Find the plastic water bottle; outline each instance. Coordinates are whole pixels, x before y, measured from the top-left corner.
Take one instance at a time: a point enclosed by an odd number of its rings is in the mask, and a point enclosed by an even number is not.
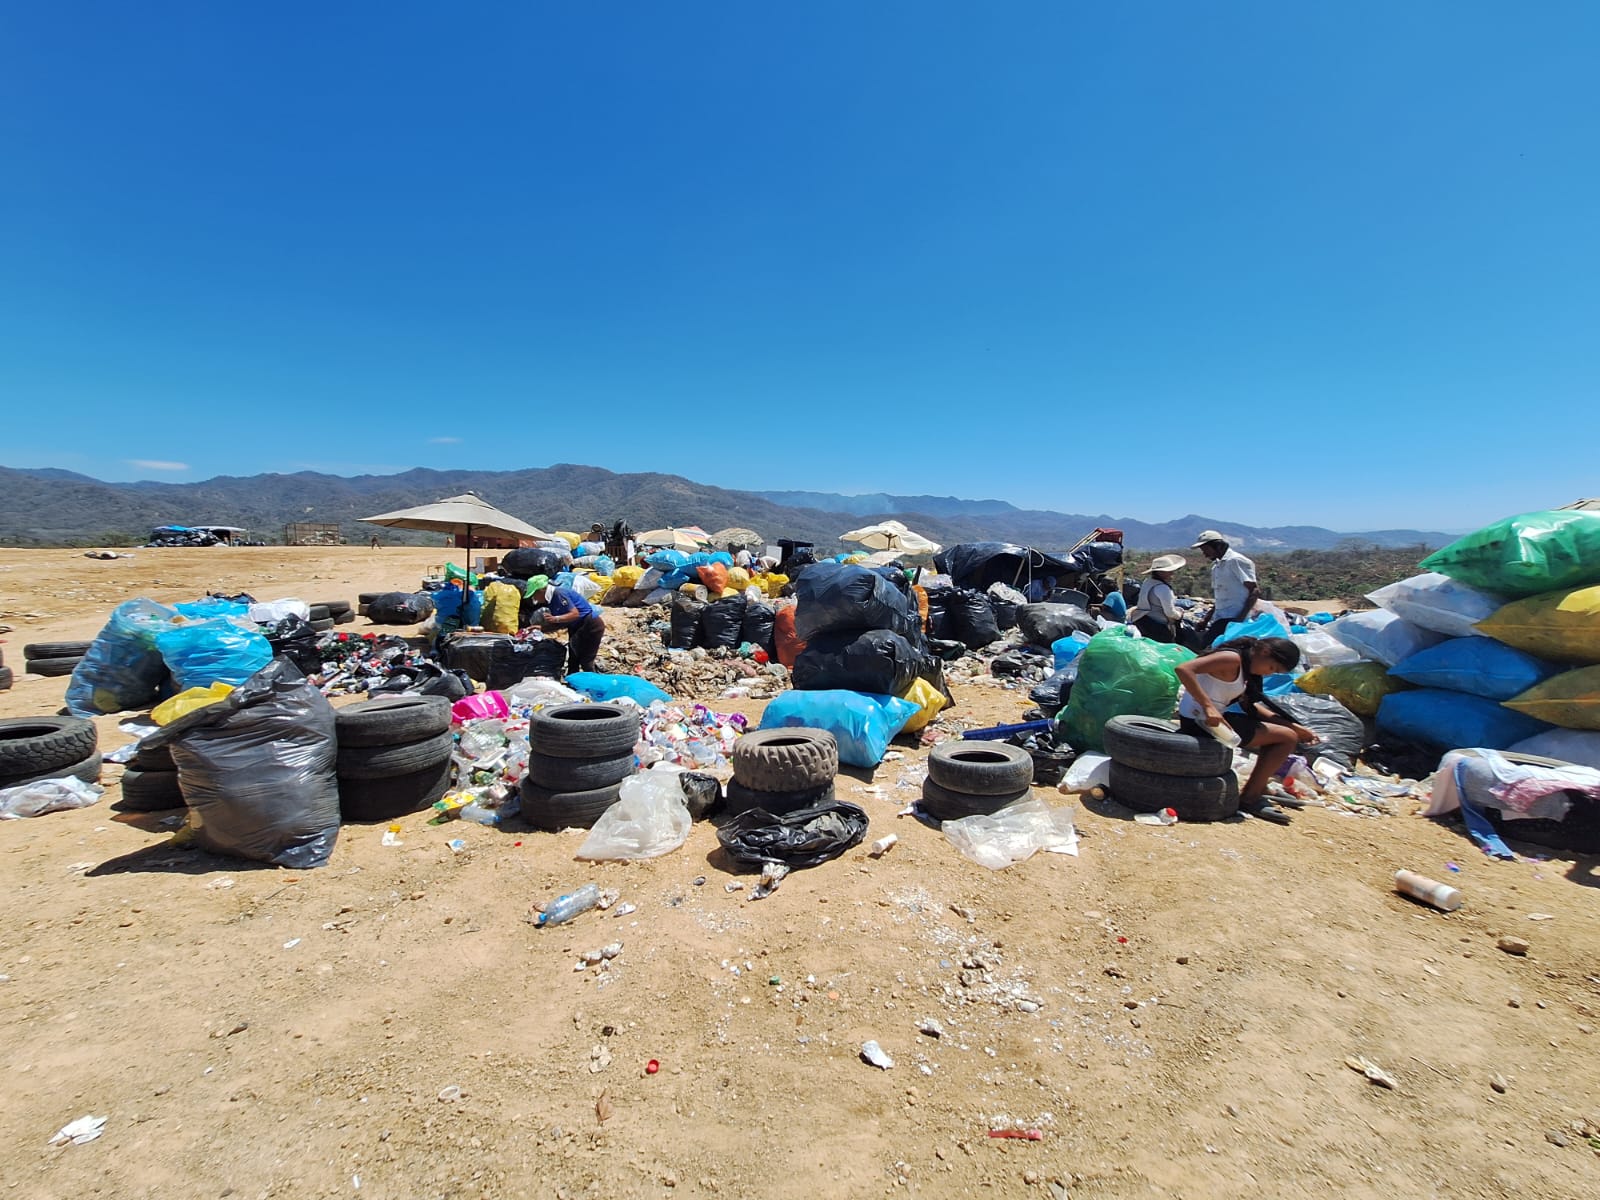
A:
[[[460,808],[457,814],[460,819],[488,826],[499,826],[501,818],[501,814],[499,810],[483,806],[476,802],[472,802]]]
[[[1213,726],[1209,724],[1204,725],[1207,731],[1218,741],[1231,748],[1237,748],[1241,743],[1241,736],[1225,720],[1217,725]]]
[[[575,916],[596,906],[601,894],[598,884],[590,883],[574,892],[562,895],[550,903],[538,917],[535,923],[539,927],[564,923]]]
[[[1395,887],[1398,892],[1419,899],[1444,912],[1453,912],[1461,907],[1463,899],[1460,891],[1448,885],[1413,872],[1401,870],[1395,874]]]

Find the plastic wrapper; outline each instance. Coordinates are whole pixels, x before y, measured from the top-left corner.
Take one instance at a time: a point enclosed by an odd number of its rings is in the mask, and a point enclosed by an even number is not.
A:
[[[1077,840],[1070,808],[1052,809],[1041,800],[1030,796],[988,815],[975,815],[943,822],[940,828],[945,837],[967,858],[991,870],[999,870],[1029,858],[1038,851],[1056,849],[1075,853]]]
[[[239,685],[267,664],[273,657],[272,646],[264,635],[228,617],[178,623],[158,633],[156,644],[179,689],[204,688],[217,682]]]
[[[308,602],[297,598],[285,598],[268,602],[256,602],[249,606],[246,614],[251,621],[261,625],[274,625],[291,616],[305,622],[310,621],[310,606]]]
[[[1082,793],[1098,788],[1109,788],[1111,759],[1104,754],[1082,754],[1077,757],[1068,769],[1060,786],[1061,790],[1070,793]]]
[[[217,682],[205,687],[190,688],[158,704],[151,712],[151,719],[157,726],[166,726],[187,714],[226,698],[235,689],[233,684]]]
[[[1477,636],[1476,623],[1489,617],[1506,602],[1506,597],[1474,588],[1436,572],[1427,572],[1388,585],[1366,595],[1369,601],[1421,627],[1452,637]]]
[[[593,672],[574,672],[565,678],[566,685],[595,701],[631,700],[644,709],[657,702],[666,702],[671,699],[670,694],[649,681],[634,675]]]
[[[1417,626],[1384,609],[1345,615],[1326,627],[1327,633],[1358,653],[1364,658],[1391,667],[1403,659],[1444,640],[1444,635]]]
[[[635,861],[659,857],[683,846],[693,822],[677,772],[647,771],[630,776],[622,781],[618,798],[597,820],[575,856],[579,861]]]
[[[777,816],[757,807],[736,815],[718,830],[718,840],[733,860],[742,867],[755,869],[773,861],[793,869],[816,866],[839,856],[862,841],[868,827],[867,813],[855,804],[833,800]]]
[[[1429,555],[1420,565],[1426,570],[1436,571],[1475,588],[1516,598],[1600,582],[1600,512],[1576,510],[1534,512],[1511,517],[1476,531]]]
[[[1433,751],[1467,748],[1503,749],[1551,728],[1547,723],[1510,709],[1497,702],[1461,693],[1429,688],[1391,694],[1383,699],[1377,714],[1377,726],[1381,735],[1391,736]]]
[[[1548,660],[1578,663],[1600,663],[1600,585],[1557,591],[1506,604],[1479,624],[1479,631],[1499,641]]]
[[[917,677],[922,655],[901,636],[888,630],[876,629],[862,632],[842,631],[816,635],[809,639],[804,650],[795,658],[791,683],[796,689],[812,691],[838,689],[880,694],[903,695]]]
[[[1600,729],[1600,666],[1590,666],[1558,674],[1505,701],[1506,707],[1565,729],[1595,731]]]
[[[1290,639],[1301,650],[1301,664],[1308,669],[1319,667],[1359,662],[1361,658],[1360,654],[1336,639],[1329,636],[1320,628],[1312,628],[1301,634],[1291,634]]]
[[[808,568],[793,584],[798,602],[795,619],[795,632],[800,639],[808,641],[816,634],[850,630],[887,629],[914,639],[920,632],[920,621],[907,596],[880,573],[861,567],[822,562]]]
[[[1081,632],[1092,637],[1101,630],[1098,623],[1084,611],[1070,605],[1043,603],[1021,605],[1018,611],[1018,627],[1025,641],[1034,646],[1050,647],[1059,640],[1075,632]]]
[[[1118,715],[1138,715],[1168,719],[1175,709],[1179,687],[1174,667],[1195,657],[1188,649],[1131,635],[1129,627],[1119,626],[1095,635],[1077,659],[1078,675],[1069,700],[1058,721],[1061,733],[1078,753],[1103,750],[1102,730],[1107,721]]]
[[[145,747],[169,745],[197,843],[206,850],[298,869],[325,866],[338,836],[340,812],[335,763],[337,750],[334,709],[291,663],[277,658],[218,702],[190,713],[146,738]]]
[[[0,790],[0,820],[19,819],[43,815],[53,812],[86,807],[95,804],[105,791],[100,785],[70,777],[42,779]]]
[[[1561,668],[1540,660],[1525,652],[1485,637],[1456,637],[1418,652],[1404,659],[1391,668],[1390,674],[1418,686],[1458,691],[1494,700],[1507,701],[1558,673]]]
[[[503,693],[491,690],[465,697],[455,702],[451,707],[453,722],[460,723],[475,719],[490,718],[501,719],[510,715],[510,708]]]
[[[1319,667],[1306,672],[1297,678],[1296,686],[1301,692],[1330,695],[1359,716],[1371,717],[1376,714],[1382,701],[1387,695],[1408,689],[1411,685],[1395,677],[1380,663],[1363,660],[1353,663]]]
[[[937,685],[929,680],[918,677],[901,693],[901,697],[917,705],[919,710],[909,718],[903,727],[906,732],[919,731],[928,725],[946,705],[946,697]]]
[[[83,718],[146,707],[156,701],[169,673],[155,641],[158,634],[171,626],[176,610],[146,599],[135,599],[118,605],[73,672],[64,697],[69,713]]]

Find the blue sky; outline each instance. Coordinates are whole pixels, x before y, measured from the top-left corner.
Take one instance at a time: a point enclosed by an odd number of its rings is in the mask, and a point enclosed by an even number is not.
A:
[[[570,461],[738,487],[948,494],[1158,521],[1193,512],[1246,523],[1462,529],[1600,491],[1593,464],[1600,437],[1600,92],[1592,80],[1600,7],[1589,3],[998,3],[629,4],[589,4],[8,5],[0,32],[0,465],[65,467],[107,479],[187,480],[270,471],[391,472],[414,466],[516,468]]]

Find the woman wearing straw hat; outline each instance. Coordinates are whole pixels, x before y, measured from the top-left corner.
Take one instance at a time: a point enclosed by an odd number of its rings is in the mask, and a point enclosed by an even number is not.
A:
[[[1146,638],[1167,643],[1174,642],[1180,616],[1170,584],[1173,574],[1186,565],[1186,560],[1180,555],[1168,554],[1156,557],[1145,573],[1147,578],[1142,582],[1137,603],[1127,614],[1127,622],[1134,625]]]

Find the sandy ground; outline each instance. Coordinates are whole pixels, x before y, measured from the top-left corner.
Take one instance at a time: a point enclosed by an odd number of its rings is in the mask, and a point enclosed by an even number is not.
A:
[[[118,767],[95,808],[0,824],[7,902],[0,918],[0,1036],[5,1044],[0,1169],[6,1194],[34,1197],[860,1196],[1585,1197],[1600,1192],[1600,1159],[1572,1124],[1600,1120],[1600,872],[1594,859],[1484,860],[1458,830],[1410,816],[1372,819],[1308,809],[1287,829],[1256,822],[1151,829],[1111,806],[1078,806],[1081,857],[1045,855],[996,874],[963,860],[936,831],[901,817],[925,752],[909,745],[870,777],[839,782],[900,845],[876,862],[861,847],[753,903],[733,891],[710,826],[698,825],[683,850],[649,864],[589,866],[571,860],[580,838],[405,821],[402,848],[381,847],[379,826],[347,826],[328,868],[294,873],[167,847],[170,818],[116,813]],[[22,676],[22,643],[92,636],[117,600],[190,598],[209,587],[321,599],[410,584],[438,550],[140,550],[132,560],[94,562],[69,551],[0,551],[0,621],[18,685],[0,698],[4,716],[55,713],[65,681]],[[544,932],[524,922],[530,903],[591,879],[622,891],[635,913],[593,913]],[[1396,868],[1448,875],[1468,903],[1445,916],[1394,895]],[[968,685],[958,697],[963,720],[1014,720],[1028,703],[1022,691]],[[47,1147],[51,1133],[86,1112],[108,1117],[103,1138],[83,1146]],[[573,971],[576,955],[617,939],[625,948],[608,975]],[[1398,1090],[1378,1088],[1344,1064],[1363,1055],[1396,1077]],[[897,1063],[883,1072],[857,1058],[863,1040],[876,1038]],[[1529,939],[1527,958],[1496,950],[1501,933]],[[996,1128],[1041,1129],[1040,1141],[991,1139]],[[103,749],[127,739],[102,718]],[[941,1039],[917,1032],[926,1017],[943,1023]]]

